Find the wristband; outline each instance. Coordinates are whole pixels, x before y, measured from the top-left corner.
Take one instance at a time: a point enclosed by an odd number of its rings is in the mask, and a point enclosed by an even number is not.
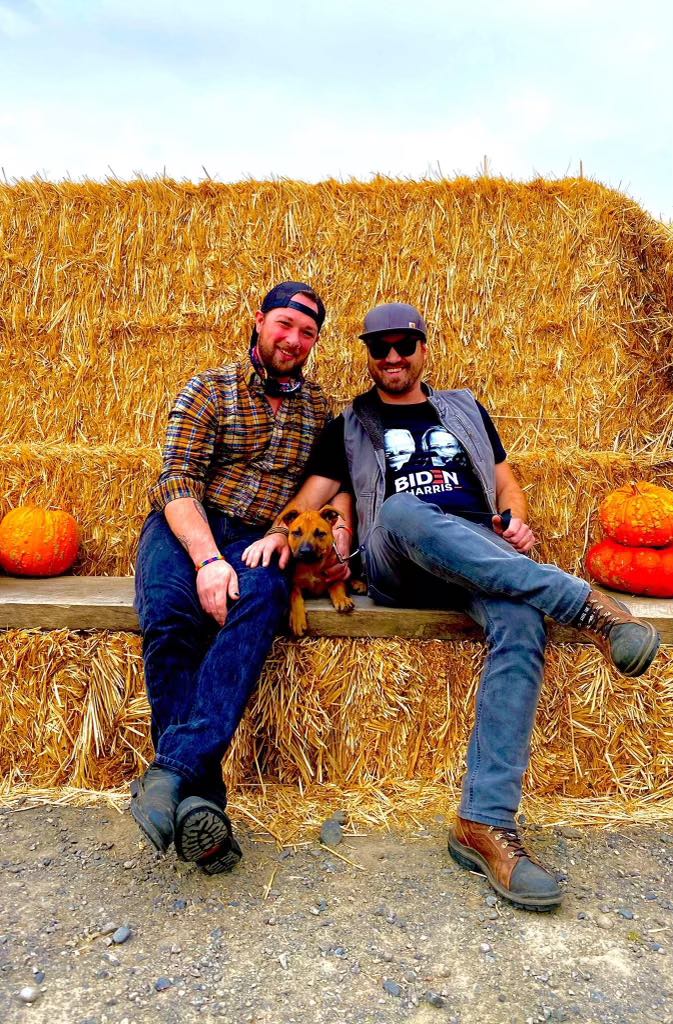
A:
[[[341,524],[334,527],[334,530],[337,530],[342,529],[347,531],[352,538],[353,533],[352,529],[346,525],[345,524]]]
[[[217,561],[226,561],[225,557],[219,553],[218,554],[208,558],[200,562],[195,565],[195,570],[197,574],[203,567],[208,565]]]
[[[266,532],[265,536],[270,536],[275,534],[279,534],[289,537],[289,531],[287,527],[281,526],[273,526]]]

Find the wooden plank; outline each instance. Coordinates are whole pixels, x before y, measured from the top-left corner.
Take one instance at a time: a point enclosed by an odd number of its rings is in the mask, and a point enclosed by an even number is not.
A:
[[[138,620],[133,606],[134,582],[132,577],[85,577],[66,576],[41,580],[0,577],[0,628],[99,629],[138,631]],[[399,637],[413,639],[457,639],[480,635],[480,629],[463,613],[433,609],[409,609],[380,607],[366,597],[354,597],[356,608],[349,614],[338,614],[327,599],[307,600],[308,635],[342,637]],[[652,622],[661,634],[664,643],[673,644],[673,600],[618,595],[635,614]],[[550,622],[550,637],[557,642],[576,642],[576,632]]]
[[[0,628],[99,629],[138,631],[139,627],[136,613],[133,607],[134,581],[132,577],[86,577],[65,576],[46,579],[30,579],[0,578]]]

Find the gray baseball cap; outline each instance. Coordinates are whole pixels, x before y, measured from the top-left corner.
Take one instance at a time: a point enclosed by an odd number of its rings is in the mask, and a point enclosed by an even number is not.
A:
[[[424,320],[420,313],[413,306],[403,303],[387,303],[375,307],[366,315],[364,325],[364,333],[359,336],[361,340],[365,341],[372,337],[385,332],[394,331],[402,331],[415,334],[426,341],[427,328]]]

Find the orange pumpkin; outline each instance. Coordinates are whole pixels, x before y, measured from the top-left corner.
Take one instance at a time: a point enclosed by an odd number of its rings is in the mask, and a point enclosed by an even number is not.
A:
[[[586,560],[588,571],[595,580],[613,589],[630,593],[655,597],[673,597],[673,545],[661,548],[641,547],[629,547],[608,538],[593,545],[587,553]]]
[[[625,545],[662,547],[673,542],[673,491],[666,488],[645,482],[633,482],[617,489],[606,496],[599,509],[599,519],[605,535]]]
[[[79,544],[79,528],[75,519],[68,513],[59,509],[47,509],[29,505],[13,509],[6,514],[0,523],[0,565],[6,572],[24,576],[54,576],[63,573],[72,566],[76,558]]]

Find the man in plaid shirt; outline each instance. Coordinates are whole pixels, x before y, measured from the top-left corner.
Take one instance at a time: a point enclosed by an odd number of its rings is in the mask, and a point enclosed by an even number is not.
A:
[[[290,585],[278,563],[251,569],[240,558],[245,548],[264,534],[300,484],[315,439],[330,416],[328,404],[318,385],[304,379],[301,370],[318,338],[325,316],[324,303],[310,287],[297,282],[283,282],[268,293],[256,315],[250,350],[251,366],[235,363],[207,371],[192,379],[178,397],[169,418],[162,473],[149,493],[152,510],[142,529],[137,562],[136,601],[142,632],[146,682],[151,708],[155,759],[143,776],[131,784],[131,812],[147,839],[163,853],[174,840],[179,857],[198,863],[208,874],[231,869],[242,856],[228,817],[221,765],[286,608]],[[347,555],[348,539],[344,530],[339,537]]]

